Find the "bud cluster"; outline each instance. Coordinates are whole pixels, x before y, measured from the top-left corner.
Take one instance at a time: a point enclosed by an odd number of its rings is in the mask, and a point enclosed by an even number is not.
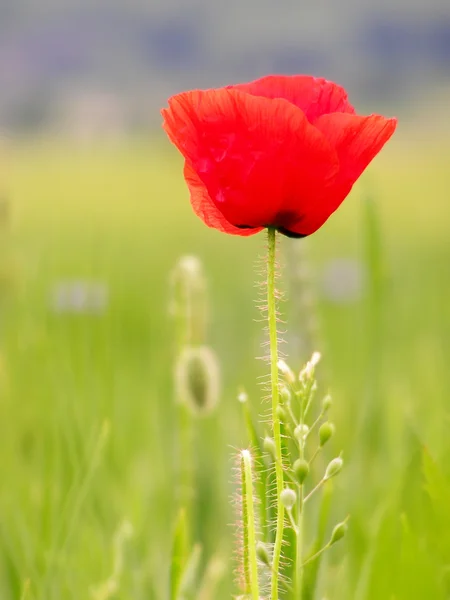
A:
[[[285,478],[285,487],[278,500],[286,512],[289,524],[297,535],[301,535],[302,521],[305,506],[316,493],[331,479],[339,475],[343,467],[343,459],[340,455],[328,461],[322,459],[323,468],[319,463],[318,457],[324,453],[324,448],[330,444],[336,432],[336,427],[328,416],[333,400],[328,393],[319,404],[315,400],[317,391],[316,370],[322,356],[316,351],[298,375],[281,359],[278,363],[279,372],[281,377],[280,404],[277,411],[285,445],[283,460],[283,467]],[[328,543],[319,551],[318,556],[345,536],[347,528],[347,519],[334,527]],[[263,447],[269,460],[273,462],[275,458],[275,443],[271,437],[265,437]],[[309,562],[313,558],[309,558],[304,561]]]

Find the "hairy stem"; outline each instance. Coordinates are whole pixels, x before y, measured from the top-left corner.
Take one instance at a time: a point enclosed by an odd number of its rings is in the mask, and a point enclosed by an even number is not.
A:
[[[296,535],[297,539],[296,544],[296,597],[298,600],[302,600],[303,590],[303,578],[304,570],[303,557],[304,535],[304,486],[302,483],[299,487],[299,491],[297,513],[297,522]],[[300,409],[299,426],[302,427],[305,420],[305,408],[304,404],[305,400],[302,396],[300,402]],[[305,459],[305,448],[306,438],[300,439],[300,458]]]
[[[280,426],[280,420],[278,415],[279,395],[278,350],[277,325],[275,290],[276,231],[276,229],[268,228],[268,250],[267,273],[267,295],[268,321],[270,344],[271,384],[272,410],[273,431],[276,453],[275,467],[276,481],[277,503],[276,535],[273,553],[273,569],[271,587],[271,600],[278,600],[279,596],[278,590],[279,586],[280,564],[284,526],[284,508],[281,502],[280,498],[284,485],[282,462],[282,448]]]
[[[246,525],[246,531],[244,531],[244,542],[245,546],[244,553],[244,559],[248,561],[248,565],[244,565],[244,569],[248,569],[248,583],[252,600],[259,600],[258,568],[256,550],[256,534],[253,487],[253,480],[251,458],[250,452],[244,449],[241,454],[243,465],[243,479],[244,487],[243,492],[244,498],[243,507],[246,512],[244,516],[244,522]]]

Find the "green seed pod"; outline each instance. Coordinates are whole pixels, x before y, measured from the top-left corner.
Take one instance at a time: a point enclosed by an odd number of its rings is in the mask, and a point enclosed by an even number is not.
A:
[[[341,457],[338,457],[334,459],[328,464],[325,474],[324,479],[327,480],[337,475],[342,469],[343,465],[343,461]]]
[[[335,526],[332,532],[329,544],[332,545],[342,539],[345,535],[348,529],[347,523],[348,522],[344,521]]]
[[[219,400],[220,386],[220,375],[219,366],[214,352],[208,346],[200,346],[198,347],[186,347],[180,356],[176,364],[175,374],[176,390],[178,400],[188,406],[194,414],[201,415],[206,415],[213,411],[217,405]]]
[[[296,438],[299,442],[302,442],[308,434],[309,432],[309,427],[305,424],[301,425],[298,425],[295,429],[294,434]]]
[[[297,480],[302,485],[308,475],[310,470],[309,465],[307,461],[303,459],[299,459],[294,462],[293,468],[294,474]]]
[[[281,502],[287,511],[291,510],[294,506],[296,502],[297,498],[295,491],[289,488],[286,488],[281,492],[280,499]]]
[[[273,439],[267,436],[264,438],[263,445],[264,449],[272,458],[276,458],[276,446],[274,441]]]
[[[266,545],[262,542],[258,542],[256,546],[256,550],[257,558],[265,565],[269,567],[271,566],[271,563],[269,553]]]
[[[333,423],[327,421],[327,422],[323,423],[319,429],[319,442],[321,447],[325,445],[334,434],[335,432],[335,427]]]
[[[287,420],[287,414],[285,410],[282,406],[279,405],[276,411],[277,415],[281,422],[285,423]]]
[[[322,411],[324,414],[331,408],[332,404],[332,399],[330,395],[329,394],[325,396],[322,402]]]

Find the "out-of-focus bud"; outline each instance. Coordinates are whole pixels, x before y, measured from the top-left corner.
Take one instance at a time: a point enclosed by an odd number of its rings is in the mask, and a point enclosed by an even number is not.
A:
[[[281,374],[287,383],[292,384],[295,382],[295,377],[293,372],[284,360],[279,360],[278,363],[278,368]]]
[[[293,467],[293,471],[296,479],[300,484],[303,484],[305,480],[309,473],[310,469],[308,462],[304,459],[297,459],[294,463]]]
[[[270,557],[269,552],[266,545],[262,542],[258,542],[256,546],[256,554],[258,559],[265,565],[269,567],[271,566]]]
[[[322,402],[322,409],[323,413],[325,413],[331,408],[332,404],[332,398],[329,394],[325,396]]]
[[[274,441],[273,438],[267,436],[264,438],[263,445],[264,449],[271,457],[275,459],[276,457],[276,446]]]
[[[324,479],[327,480],[335,476],[342,470],[343,466],[343,461],[341,457],[337,457],[330,462],[327,467],[326,470],[325,474]]]
[[[287,414],[285,410],[282,406],[279,405],[276,411],[277,415],[281,422],[285,423],[287,419]]]
[[[280,500],[286,510],[292,510],[296,502],[297,498],[295,491],[289,488],[285,488],[281,493],[280,498]]]
[[[347,519],[346,520],[336,525],[333,530],[331,536],[330,540],[329,545],[332,545],[340,540],[344,537],[348,530]]]
[[[183,324],[184,334],[181,342],[188,345],[203,343],[208,323],[209,310],[206,279],[200,259],[194,256],[182,256],[172,271],[170,279],[170,286],[171,290],[169,306],[169,311],[171,315]]]
[[[207,415],[218,405],[220,390],[220,372],[219,365],[214,352],[207,346],[200,346],[198,347],[186,347],[180,356],[176,364],[175,376],[177,396],[180,402],[185,403],[196,415]]]
[[[289,403],[291,399],[291,394],[289,390],[286,386],[283,386],[280,391],[280,397],[282,402],[285,403]]]
[[[294,431],[294,434],[296,438],[299,442],[303,442],[309,432],[309,428],[306,424],[302,424],[297,426]]]
[[[299,375],[299,380],[304,382],[311,379],[313,377],[315,369],[321,358],[321,354],[318,352],[314,352],[310,360],[306,365],[301,371]]]
[[[238,400],[241,404],[246,404],[244,403],[248,402],[248,397],[247,393],[243,390],[241,390],[238,394],[237,398]]]
[[[335,432],[335,428],[334,424],[328,421],[327,421],[320,426],[319,431],[319,443],[321,447],[325,445],[334,434]]]

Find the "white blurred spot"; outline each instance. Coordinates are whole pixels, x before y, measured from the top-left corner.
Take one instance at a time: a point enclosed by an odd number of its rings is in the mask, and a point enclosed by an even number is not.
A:
[[[53,311],[59,313],[73,313],[96,314],[102,313],[107,309],[109,301],[108,287],[104,283],[99,282],[75,280],[73,281],[60,281],[53,286],[50,297],[50,306]]]
[[[342,258],[331,260],[324,268],[322,279],[322,287],[325,298],[336,303],[349,303],[358,301],[363,295],[365,283],[365,272],[362,262],[352,259],[346,259]]]

